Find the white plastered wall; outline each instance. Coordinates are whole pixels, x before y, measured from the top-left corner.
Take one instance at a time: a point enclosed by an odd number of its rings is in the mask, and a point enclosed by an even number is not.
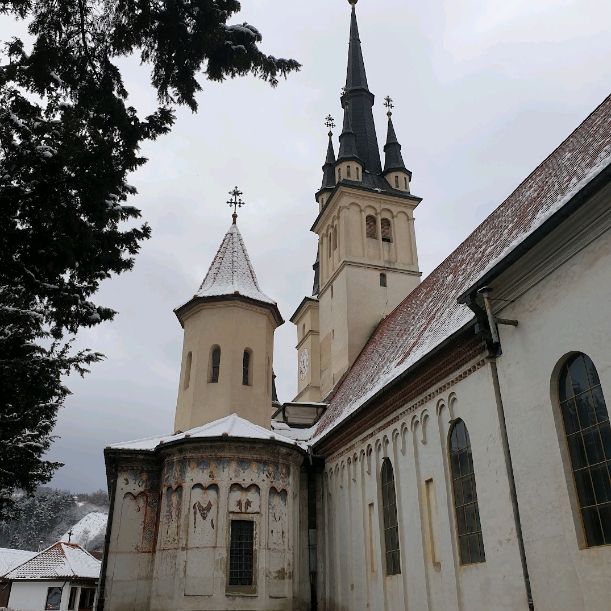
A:
[[[539,282],[501,311],[500,316],[519,320],[518,328],[500,326],[503,355],[498,359],[499,377],[515,471],[516,483],[534,599],[537,611],[559,611],[579,609],[606,611],[611,607],[611,546],[591,548],[584,547],[579,510],[555,394],[559,365],[571,352],[582,352],[588,355],[597,367],[608,409],[611,402],[611,233],[607,231]]]
[[[424,402],[419,399],[398,409],[386,426],[382,423],[373,430],[363,433],[345,452],[341,450],[327,461],[323,477],[326,527],[324,550],[326,593],[325,611],[375,609],[429,611],[524,611],[528,608],[514,524],[490,367],[481,357],[474,372],[461,378],[460,371],[438,385],[451,384],[451,388]],[[470,434],[486,558],[486,563],[461,566],[458,557],[452,491],[447,461],[447,438],[453,418],[464,419]],[[384,456],[390,458],[394,469],[401,548],[401,575],[385,576],[379,476]],[[433,480],[429,484],[430,509],[426,496],[426,480]],[[434,550],[429,534],[433,532]]]

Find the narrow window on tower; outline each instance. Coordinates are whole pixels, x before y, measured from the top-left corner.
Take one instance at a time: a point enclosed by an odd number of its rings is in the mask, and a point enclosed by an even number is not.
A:
[[[347,178],[351,178],[351,167],[349,164],[347,167]]]
[[[395,188],[399,189],[399,175],[397,174],[395,174]]]
[[[342,174],[341,167],[339,167],[337,173],[338,177],[338,181],[341,181],[342,179]]]
[[[360,169],[357,165],[356,167],[356,176],[357,180],[360,180]]]
[[[245,349],[243,355],[243,363],[242,380],[242,384],[247,386],[252,384],[251,369],[252,353],[250,349]]]
[[[366,218],[366,237],[369,238],[377,239],[377,229],[376,218],[372,215],[368,215]]]
[[[185,365],[183,384],[183,389],[185,390],[189,388],[190,384],[191,371],[192,363],[192,353],[193,352],[189,351],[186,358]]]
[[[384,218],[381,221],[382,242],[392,243],[393,239],[392,232],[392,227],[390,219]]]
[[[404,177],[404,187],[407,191],[408,187],[408,181],[407,177]]]
[[[210,366],[209,383],[218,383],[220,374],[221,354],[221,350],[219,346],[213,346],[211,351]]]
[[[382,287],[387,287],[387,277],[386,273],[380,273],[379,280],[381,288]]]
[[[228,582],[229,586],[238,587],[252,587],[254,583],[254,522],[243,520],[232,520],[230,532],[229,569]]]

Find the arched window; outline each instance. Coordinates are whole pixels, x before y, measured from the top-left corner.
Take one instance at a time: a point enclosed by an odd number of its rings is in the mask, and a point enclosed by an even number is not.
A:
[[[450,465],[453,491],[460,559],[461,564],[471,564],[485,561],[485,556],[479,512],[475,479],[469,434],[465,423],[461,420],[457,420],[450,431],[449,444]]]
[[[337,227],[333,227],[332,236],[332,246],[333,250],[336,250],[337,248]]]
[[[252,381],[251,372],[252,358],[252,354],[251,350],[247,349],[243,351],[243,359],[242,382],[243,385],[251,385]]]
[[[213,346],[211,353],[211,359],[210,374],[209,379],[210,383],[218,383],[219,379],[220,372],[221,356],[221,348],[218,346]]]
[[[377,225],[375,216],[369,214],[366,218],[366,238],[372,238],[377,239]]]
[[[390,243],[393,241],[391,220],[384,217],[381,221],[381,225],[382,241]]]
[[[338,181],[341,181],[342,179],[342,173],[341,168],[342,167],[338,168],[337,173],[338,177]]]
[[[380,273],[379,279],[381,288],[382,287],[387,287],[387,277],[386,273]]]
[[[397,173],[395,176],[395,188],[399,189],[399,176]]]
[[[588,546],[611,544],[611,429],[608,412],[596,368],[591,359],[585,354],[579,353],[569,358],[561,370],[559,380],[559,399],[573,474],[577,491],[585,535]]]
[[[347,167],[347,178],[351,178],[351,167],[349,164]]]
[[[399,574],[401,572],[400,565],[400,551],[397,512],[395,486],[393,467],[389,459],[385,458],[382,463],[381,476],[383,517],[386,567],[386,574],[391,575]]]
[[[184,375],[183,380],[183,389],[185,390],[189,388],[190,384],[191,371],[192,363],[192,353],[193,352],[189,351],[186,358],[185,363]]]

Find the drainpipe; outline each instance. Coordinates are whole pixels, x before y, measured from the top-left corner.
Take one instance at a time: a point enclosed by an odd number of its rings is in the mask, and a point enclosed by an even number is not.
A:
[[[496,359],[500,353],[500,340],[497,325],[502,324],[517,326],[518,322],[514,320],[501,319],[494,316],[490,301],[491,288],[484,287],[477,292],[483,297],[484,310],[476,303],[475,294],[469,297],[469,306],[475,313],[480,323],[486,321],[494,349],[489,351],[489,360],[496,402],[497,412],[501,432],[502,446],[504,455],[517,538],[523,576],[529,610],[534,611],[535,607],[531,587],[523,536],[513,465],[507,431],[505,413],[499,379]]]

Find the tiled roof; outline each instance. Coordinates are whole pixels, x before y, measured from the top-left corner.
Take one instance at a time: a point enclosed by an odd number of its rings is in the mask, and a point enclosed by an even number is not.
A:
[[[472,320],[474,316],[468,307],[457,302],[458,297],[476,283],[479,278],[505,257],[564,205],[611,162],[611,96],[609,96],[564,142],[525,179],[509,197],[381,323],[337,389],[326,412],[319,422],[314,442],[319,440],[372,397],[441,343]]]
[[[6,579],[19,580],[24,580],[90,578],[99,578],[101,563],[79,545],[63,542],[58,542],[16,567],[6,574]]]
[[[25,562],[37,554],[36,552],[21,550],[4,548],[0,548],[0,577],[15,567]]]
[[[226,234],[218,250],[207,274],[202,284],[197,292],[195,297],[204,297],[232,295],[236,294],[269,304],[275,305],[275,302],[261,291],[253,268],[240,233],[236,224],[232,224]]]

